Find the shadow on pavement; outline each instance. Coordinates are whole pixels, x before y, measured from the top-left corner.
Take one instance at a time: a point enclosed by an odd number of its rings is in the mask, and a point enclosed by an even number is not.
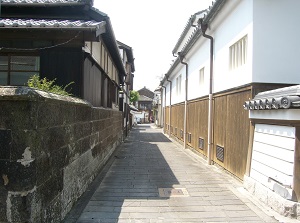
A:
[[[151,209],[157,209],[161,205],[169,206],[162,201],[169,199],[168,188],[172,188],[179,183],[156,143],[165,142],[171,142],[167,137],[148,126],[142,126],[136,126],[126,139],[123,144],[118,147],[106,168],[97,178],[93,184],[73,209],[65,220],[64,223],[75,222],[82,223],[103,222],[107,223],[112,222],[117,222],[122,210],[123,219],[129,217],[129,212],[132,217],[132,209],[136,210],[136,218],[142,218],[149,214],[158,213],[158,210],[151,211]],[[165,145],[167,154],[172,151]],[[145,204],[148,210],[144,211],[140,209],[145,209]],[[163,197],[159,195],[159,189]],[[152,219],[157,216],[151,216]]]

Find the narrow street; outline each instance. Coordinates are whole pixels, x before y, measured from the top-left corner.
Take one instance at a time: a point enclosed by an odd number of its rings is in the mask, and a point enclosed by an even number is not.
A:
[[[208,166],[204,160],[189,150],[184,150],[177,142],[173,142],[163,134],[161,129],[157,129],[152,125],[139,125],[132,130],[129,136],[122,145],[118,147],[115,153],[106,166],[66,218],[64,222],[95,223],[103,222],[107,223],[118,222],[122,223],[137,222],[145,223],[156,222],[240,222],[279,222],[271,215],[275,214],[271,210],[265,209],[257,203],[254,204],[252,199],[243,188],[241,183],[226,173],[214,166]]]

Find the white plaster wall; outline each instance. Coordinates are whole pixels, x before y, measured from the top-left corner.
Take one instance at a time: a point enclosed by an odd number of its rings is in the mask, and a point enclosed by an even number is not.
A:
[[[166,106],[169,106],[170,104],[170,83],[169,82],[165,82],[166,90]]]
[[[217,92],[249,83],[252,81],[252,18],[252,7],[253,3],[252,0],[232,0],[227,2],[207,31],[207,34],[214,36],[214,79],[213,92]],[[200,36],[200,38],[186,56],[185,61],[187,61],[189,65],[188,88],[188,100],[189,100],[208,95],[209,91],[210,59],[210,40]],[[247,64],[234,71],[229,71],[229,47],[247,34],[248,36],[248,59]],[[199,75],[199,70],[204,67],[204,86],[200,88]],[[175,97],[172,100],[172,104],[184,101],[184,90],[182,97]],[[178,76],[180,71],[185,78],[185,69],[183,66],[182,68],[171,76],[175,77]],[[184,89],[184,78],[182,78],[182,89]],[[178,67],[183,65],[179,64]]]
[[[300,5],[300,0],[254,0],[254,23],[253,28],[254,32],[253,67],[253,81],[256,82],[291,83],[300,83],[300,77],[299,73],[300,69],[300,65],[299,61],[300,55],[300,47],[299,40],[300,30],[298,27],[298,23],[300,20],[300,15],[299,11]]]
[[[211,34],[215,38],[214,59],[214,79],[213,92],[217,92],[249,83],[252,81],[252,47],[253,43],[252,38],[253,34],[252,29],[253,13],[252,15],[253,8],[253,4],[252,0],[233,0],[226,3],[219,16],[211,26],[215,31]],[[247,60],[246,64],[232,71],[229,70],[229,47],[246,35],[248,36]]]
[[[206,40],[202,38],[195,44],[195,48],[199,49],[195,51],[191,51],[187,56],[189,59],[189,67],[188,88],[188,100],[194,99],[205,95],[208,95],[209,81],[210,68],[209,53],[210,46],[209,41],[204,41]],[[200,82],[199,78],[200,74],[200,68],[201,70],[204,66],[204,84],[201,88],[200,86]]]

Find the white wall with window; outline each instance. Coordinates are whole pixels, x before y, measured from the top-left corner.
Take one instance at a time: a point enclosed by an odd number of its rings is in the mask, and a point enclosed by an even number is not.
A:
[[[295,26],[295,15],[300,17],[300,13],[296,13],[296,9],[300,7],[300,1],[296,0],[291,0],[288,5],[283,1],[276,1],[276,4],[265,0],[246,0],[244,1],[227,1],[222,9],[210,25],[206,33],[214,38],[214,54],[213,91],[214,93],[256,82],[269,83],[300,83],[300,74],[299,76],[300,64],[298,61],[300,57],[300,45],[297,38],[300,31]],[[188,84],[188,100],[208,95],[210,66],[209,55],[210,41],[202,36],[194,45],[192,49],[185,56],[184,61],[188,63],[189,67]],[[185,66],[179,63],[172,73],[169,78],[172,79],[174,91],[172,95],[172,104],[180,103],[184,101],[185,88]],[[182,74],[182,87],[181,96],[177,95],[175,85],[178,74]],[[200,88],[199,73],[204,66],[204,87]],[[277,20],[278,16],[283,10],[287,11],[292,9],[291,13],[285,13],[285,20]],[[284,31],[278,32],[280,26]],[[289,76],[288,80],[285,75]]]

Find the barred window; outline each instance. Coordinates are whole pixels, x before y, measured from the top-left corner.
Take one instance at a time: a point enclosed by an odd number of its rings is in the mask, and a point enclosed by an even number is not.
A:
[[[248,44],[247,35],[245,36],[231,46],[230,45],[229,52],[229,64],[230,70],[233,70],[245,64],[246,64],[247,58],[247,46]]]

